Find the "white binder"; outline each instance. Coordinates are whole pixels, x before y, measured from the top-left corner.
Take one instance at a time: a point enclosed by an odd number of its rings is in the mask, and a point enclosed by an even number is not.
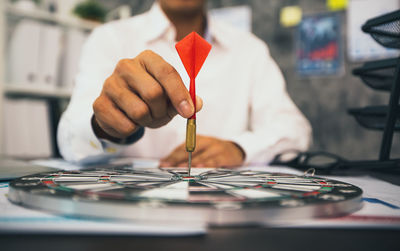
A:
[[[31,20],[22,20],[16,27],[14,32],[11,37],[10,41],[8,58],[9,58],[8,77],[11,84],[31,86],[39,81],[38,70],[39,49],[40,43],[41,23]]]
[[[57,88],[59,67],[60,55],[61,49],[61,45],[62,31],[60,27],[52,25],[45,24],[41,24],[41,36],[40,41],[39,52],[40,56],[38,60],[39,78],[38,84],[39,84],[38,88],[43,88],[47,90],[55,89]]]

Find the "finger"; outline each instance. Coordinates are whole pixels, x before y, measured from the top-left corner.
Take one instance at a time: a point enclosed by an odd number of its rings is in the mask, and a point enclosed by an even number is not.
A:
[[[182,117],[188,118],[192,116],[194,112],[194,106],[189,93],[177,71],[160,56],[155,53],[148,50],[141,53],[141,54],[138,58],[144,67],[161,85],[165,91],[169,99],[176,110]]]
[[[145,126],[152,122],[152,118],[148,106],[134,93],[129,90],[126,86],[123,79],[116,75],[112,75],[108,81],[104,84],[103,89],[104,93],[115,103],[118,108],[122,111],[134,122],[142,126]]]
[[[124,79],[127,84],[133,91],[137,93],[144,102],[149,106],[152,117],[156,119],[163,118],[166,114],[167,108],[166,95],[162,87],[143,67],[137,60],[124,59],[119,62],[117,67],[119,76]]]
[[[120,138],[125,138],[129,136],[137,130],[138,126],[134,123],[120,110],[116,106],[111,100],[106,97],[101,95],[99,98],[97,98],[93,105],[94,113],[95,118],[99,126],[108,134],[113,137]]]
[[[202,109],[203,105],[203,101],[200,97],[196,95],[196,112],[198,112]]]
[[[171,119],[176,115],[178,114],[176,110],[169,101],[168,103],[171,104],[168,107],[168,112],[167,110],[168,115],[170,118]],[[202,109],[203,105],[203,101],[200,97],[196,95],[196,112],[198,112]]]

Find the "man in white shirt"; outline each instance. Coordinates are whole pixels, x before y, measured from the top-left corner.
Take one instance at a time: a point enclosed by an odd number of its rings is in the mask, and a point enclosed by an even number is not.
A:
[[[66,160],[84,163],[97,161],[115,156],[126,156],[162,159],[161,164],[167,166],[187,166],[187,154],[184,146],[186,119],[194,113],[194,107],[187,89],[189,79],[174,47],[175,43],[194,30],[212,44],[212,49],[196,79],[198,112],[197,117],[197,143],[192,162],[193,166],[237,166],[247,163],[267,163],[278,153],[290,150],[305,150],[309,146],[311,131],[310,125],[288,96],[282,74],[269,54],[267,46],[252,34],[240,31],[205,16],[205,0],[158,0],[148,12],[129,19],[108,23],[94,30],[83,48],[76,84],[70,103],[60,122],[58,132],[58,142],[61,154]]]

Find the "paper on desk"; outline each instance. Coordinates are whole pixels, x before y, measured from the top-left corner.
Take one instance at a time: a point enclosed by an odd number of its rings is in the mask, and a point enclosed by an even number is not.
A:
[[[124,222],[112,220],[95,220],[68,218],[54,215],[39,211],[18,206],[13,204],[7,199],[8,187],[8,183],[0,183],[0,233],[39,233],[62,234],[105,234],[109,235],[118,234],[128,235],[169,236],[182,236],[201,235],[206,233],[206,227],[202,225],[197,225],[161,224],[131,221],[132,222]]]

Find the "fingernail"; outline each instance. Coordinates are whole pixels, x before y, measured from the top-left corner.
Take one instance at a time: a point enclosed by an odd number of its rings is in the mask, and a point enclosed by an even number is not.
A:
[[[193,113],[193,108],[189,103],[187,100],[183,100],[179,105],[180,114],[185,117],[190,117]]]

